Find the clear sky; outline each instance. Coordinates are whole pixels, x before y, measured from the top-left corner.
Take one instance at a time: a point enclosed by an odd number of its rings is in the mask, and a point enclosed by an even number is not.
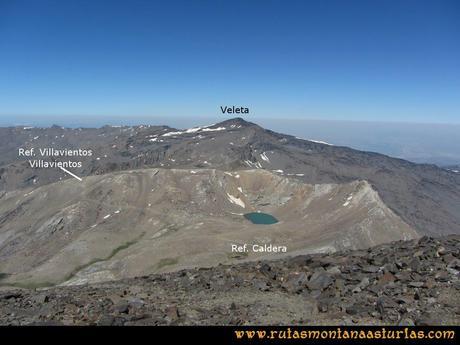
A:
[[[217,116],[220,105],[244,105],[250,107],[252,117],[282,117],[315,119],[460,123],[460,1],[427,0],[343,1],[271,1],[267,0],[219,1],[189,1],[0,0],[0,115],[3,119],[19,115],[36,116],[199,116]]]

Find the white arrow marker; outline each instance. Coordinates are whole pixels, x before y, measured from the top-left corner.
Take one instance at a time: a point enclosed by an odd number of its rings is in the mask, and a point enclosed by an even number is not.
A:
[[[80,181],[82,181],[82,178],[79,177],[66,169],[60,166],[59,167],[59,168],[76,179]]]

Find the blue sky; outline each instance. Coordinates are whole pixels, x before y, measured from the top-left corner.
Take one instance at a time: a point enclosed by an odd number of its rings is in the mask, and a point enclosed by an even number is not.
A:
[[[245,105],[251,108],[250,117],[279,118],[283,117],[340,120],[460,123],[460,1],[267,1],[121,1],[77,0],[73,1],[29,0],[0,0],[0,116],[5,120],[19,115],[32,117],[57,116],[62,118],[80,116],[187,116],[214,117],[219,115],[219,105]]]

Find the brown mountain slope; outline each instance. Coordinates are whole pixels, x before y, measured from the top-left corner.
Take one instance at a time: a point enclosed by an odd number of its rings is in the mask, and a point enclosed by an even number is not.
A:
[[[228,172],[211,169],[149,169],[122,172],[84,178],[82,182],[72,179],[31,189],[8,192],[0,200],[0,271],[3,275],[2,284],[18,284],[22,286],[34,286],[60,284],[75,284],[116,279],[197,266],[208,266],[239,261],[315,252],[332,252],[337,250],[365,248],[381,243],[418,237],[417,232],[397,216],[383,203],[378,194],[365,180],[339,184],[306,184],[301,181],[261,169]],[[251,224],[242,214],[257,211],[273,214],[280,222],[270,225]],[[254,252],[251,247],[255,244],[261,246],[270,245],[287,247],[286,253]],[[248,245],[248,252],[238,253],[232,251],[232,245]]]

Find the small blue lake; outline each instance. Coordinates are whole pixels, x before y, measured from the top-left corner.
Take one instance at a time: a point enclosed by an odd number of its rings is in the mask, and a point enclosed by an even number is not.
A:
[[[243,216],[254,224],[265,224],[265,225],[278,223],[278,220],[273,216],[269,214],[258,212],[254,212],[245,214]]]

